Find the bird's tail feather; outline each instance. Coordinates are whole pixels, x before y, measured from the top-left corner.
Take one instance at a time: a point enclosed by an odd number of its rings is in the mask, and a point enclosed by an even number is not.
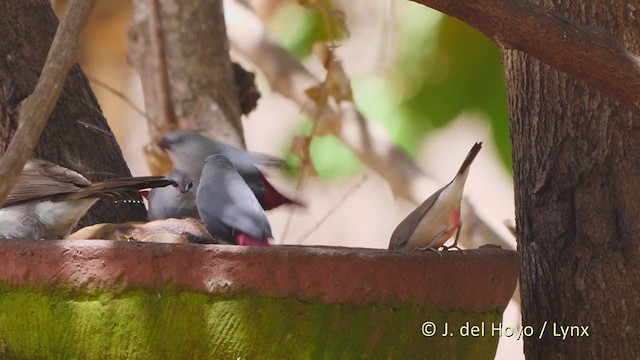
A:
[[[72,193],[61,194],[52,198],[53,201],[70,200],[74,199],[93,198],[129,199],[139,196],[139,190],[151,188],[162,187],[170,185],[175,185],[175,182],[164,177],[160,176],[146,176],[144,177],[133,177],[114,179],[109,179],[102,181],[93,183],[89,186],[81,191]]]
[[[470,165],[474,160],[480,150],[482,146],[482,142],[478,142],[473,145],[473,146],[466,157],[461,166],[458,172],[458,176],[459,175],[465,172]]]

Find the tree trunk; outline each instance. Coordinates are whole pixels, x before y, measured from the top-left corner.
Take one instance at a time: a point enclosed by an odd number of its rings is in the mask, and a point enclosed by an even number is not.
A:
[[[151,0],[134,0],[134,17],[129,32],[129,58],[141,76],[144,93],[145,106],[150,125],[150,137],[157,140],[164,132],[177,128],[188,128],[200,131],[213,138],[244,147],[244,142],[237,89],[231,64],[222,4],[222,0],[207,1]]]
[[[50,117],[34,153],[34,157],[44,158],[77,171],[94,181],[110,177],[131,176],[121,152],[102,114],[98,104],[80,67],[76,65],[69,73],[56,107]],[[20,102],[26,98],[33,90],[40,74],[55,32],[58,21],[48,0],[8,0],[0,2],[0,96],[0,145],[4,151],[17,127],[17,121]],[[115,203],[104,200],[94,206],[83,219],[79,225],[85,225],[101,222],[121,222],[135,220],[142,220],[147,218],[143,204]]]
[[[640,272],[638,257],[640,221],[640,169],[638,162],[640,139],[637,132],[640,118],[586,85],[548,67],[520,52],[507,50],[504,55],[510,110],[519,247],[522,255],[521,289],[524,325],[531,325],[536,332],[534,336],[525,338],[525,356],[529,359],[596,358],[637,358],[640,354],[640,306]],[[574,1],[536,0],[540,4],[547,6],[582,24],[611,30],[633,53],[640,53],[639,1],[607,0]],[[559,336],[561,326],[574,326],[566,339]],[[546,328],[540,340],[539,335],[546,323]],[[559,53],[563,49],[549,49]],[[586,325],[588,336],[582,331]]]

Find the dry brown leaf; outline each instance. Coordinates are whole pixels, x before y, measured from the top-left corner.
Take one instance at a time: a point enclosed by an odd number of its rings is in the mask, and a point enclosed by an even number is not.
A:
[[[313,47],[314,53],[320,60],[327,72],[325,79],[320,85],[310,88],[306,91],[307,95],[319,105],[323,106],[327,104],[327,99],[330,95],[338,103],[345,100],[353,102],[353,97],[350,83],[351,81],[344,69],[340,60],[335,55],[335,50],[323,43],[318,42]]]
[[[314,177],[318,176],[318,174],[313,163],[311,156],[311,152],[310,147],[312,139],[310,136],[299,135],[294,137],[292,141],[291,150],[292,154],[298,157],[300,161],[300,165],[299,167],[301,172],[310,176]]]
[[[353,102],[353,98],[350,80],[343,67],[341,61],[334,59],[327,74],[326,82],[329,93],[339,104],[342,101],[348,101]]]
[[[316,120],[316,125],[314,129],[314,134],[321,137],[329,135],[338,134],[341,130],[341,123],[340,119],[335,112],[331,111],[323,110],[318,116]]]
[[[345,12],[341,10],[332,10],[330,18],[332,20],[332,24],[336,29],[338,33],[336,36],[340,38],[347,38],[351,35],[346,23],[347,17]]]
[[[312,50],[313,54],[319,59],[325,69],[329,72],[331,63],[334,57],[333,53],[333,49],[330,48],[326,43],[322,42],[317,42],[313,44]]]
[[[307,136],[298,135],[294,137],[291,143],[291,150],[292,154],[300,159],[304,158],[308,154],[309,150],[309,141]]]
[[[318,85],[305,90],[305,94],[316,104],[321,107],[325,107],[328,102],[329,93],[326,87],[324,82]]]

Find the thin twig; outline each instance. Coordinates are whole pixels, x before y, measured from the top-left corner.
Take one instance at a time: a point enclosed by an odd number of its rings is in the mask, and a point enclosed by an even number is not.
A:
[[[285,241],[287,237],[293,217],[298,207],[292,206],[289,211],[285,225],[282,234],[281,241]],[[306,178],[307,172],[303,169],[299,173],[296,183],[296,196],[300,197],[299,196],[302,192],[304,182]]]
[[[31,156],[49,117],[56,104],[66,79],[68,73],[77,61],[81,51],[81,39],[82,31],[97,0],[71,0],[67,6],[64,17],[57,30],[48,53],[41,75],[32,94],[23,101],[20,107],[17,130],[0,162],[0,204],[4,203],[7,195],[11,190],[16,182],[24,165]]]
[[[349,189],[345,192],[332,208],[328,211],[322,219],[317,223],[306,233],[299,238],[298,237],[297,243],[300,244],[304,241],[316,231],[321,225],[343,205],[357,190],[361,188],[368,178],[366,174],[365,174]]]
[[[75,121],[86,128],[88,128],[93,130],[96,132],[106,136],[110,138],[111,139],[115,139],[113,134],[110,132],[106,130],[100,128],[95,125],[82,121],[78,120]]]
[[[123,93],[119,91],[110,85],[96,78],[89,74],[85,73],[85,76],[91,81],[104,88],[111,93],[122,100],[126,103],[135,111],[144,118],[148,120],[146,115],[143,110],[139,107]]]

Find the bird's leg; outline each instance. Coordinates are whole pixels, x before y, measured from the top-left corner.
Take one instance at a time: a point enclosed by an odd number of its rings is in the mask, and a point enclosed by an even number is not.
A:
[[[463,251],[457,245],[459,238],[459,237],[461,230],[462,225],[462,221],[460,221],[460,224],[458,228],[457,229],[456,234],[453,245],[449,246],[448,247],[443,245],[443,250],[449,251],[449,250],[453,248],[458,250],[459,251]]]
[[[417,247],[414,249],[422,251],[426,250],[435,252],[441,257],[442,257],[441,253],[438,249],[434,248],[432,244],[436,242],[445,232],[446,234],[446,227],[439,232],[429,244],[423,247]]]
[[[429,251],[438,252],[438,249],[436,249],[430,245],[426,245],[428,246],[421,247],[417,247],[414,249],[422,251],[428,250]]]
[[[422,247],[417,247],[414,249],[421,251],[431,251],[436,253],[441,259],[442,257],[442,253],[435,248],[429,244],[429,245]]]
[[[422,250],[428,249],[434,251],[439,252],[442,247],[434,248],[432,244],[437,243],[438,243],[443,236],[447,233],[448,227],[444,226],[442,229],[433,239],[427,246],[421,248],[417,248],[417,249]]]

